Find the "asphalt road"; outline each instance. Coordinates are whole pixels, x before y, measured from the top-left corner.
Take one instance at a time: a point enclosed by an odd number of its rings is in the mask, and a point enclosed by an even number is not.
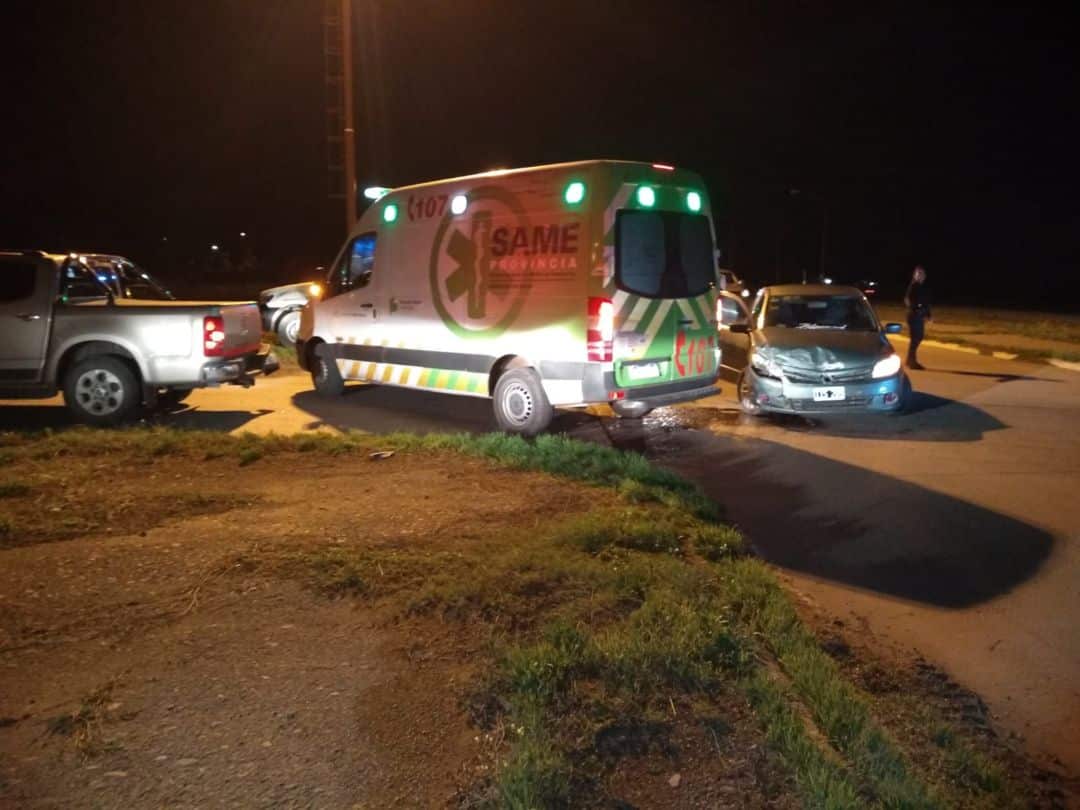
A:
[[[738,414],[727,382],[719,395],[690,405],[659,410],[641,422],[624,422],[583,413],[561,413],[553,427],[580,438],[637,450],[701,483],[803,597],[904,655],[920,654],[984,697],[1000,726],[1024,737],[1034,751],[1061,761],[1074,776],[1080,774],[1080,449],[1080,373],[925,347],[919,354],[930,370],[912,375],[917,395],[912,412],[904,416],[826,420],[748,418]],[[164,424],[232,431],[287,432],[324,428],[373,431],[481,431],[493,429],[489,401],[358,385],[333,403],[316,397],[306,376],[295,373],[266,378],[251,390],[232,388],[194,392],[186,409],[159,418]],[[45,403],[0,403],[0,429],[67,425],[66,416],[55,400]]]

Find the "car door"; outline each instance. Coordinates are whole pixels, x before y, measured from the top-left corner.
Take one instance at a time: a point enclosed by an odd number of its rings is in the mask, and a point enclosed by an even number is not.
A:
[[[0,257],[0,334],[4,335],[0,343],[0,385],[36,382],[40,380],[46,352],[52,300],[54,268],[51,260],[17,254]]]
[[[352,361],[344,364],[345,377],[363,378],[371,363],[377,362],[384,335],[382,325],[389,312],[384,290],[385,285],[376,263],[376,233],[368,232],[357,236],[349,241],[327,279],[326,292],[319,306],[328,323],[327,341],[373,348],[347,350],[342,359]]]
[[[362,343],[374,337],[380,315],[380,304],[379,291],[381,286],[375,262],[376,233],[365,233],[354,238],[347,244],[329,277],[323,305],[330,316],[331,339],[341,341]]]
[[[736,323],[749,323],[750,316],[743,299],[734,293],[719,292],[719,309],[718,338],[721,348],[721,364],[728,371],[740,372],[747,365],[750,339],[748,334],[732,333],[730,327]]]

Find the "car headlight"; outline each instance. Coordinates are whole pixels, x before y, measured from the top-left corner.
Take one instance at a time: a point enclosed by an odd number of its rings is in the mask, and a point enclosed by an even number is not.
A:
[[[877,361],[874,366],[872,372],[872,378],[876,379],[888,377],[892,376],[899,372],[901,365],[900,356],[894,353]]]
[[[770,353],[758,351],[751,354],[750,364],[759,375],[779,379],[781,376],[781,370],[779,365],[775,360]]]

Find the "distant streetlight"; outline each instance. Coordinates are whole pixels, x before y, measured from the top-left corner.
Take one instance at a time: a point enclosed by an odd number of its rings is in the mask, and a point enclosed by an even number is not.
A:
[[[787,193],[792,197],[803,196],[814,200],[821,205],[822,213],[822,228],[820,242],[819,267],[819,279],[825,279],[826,251],[829,217],[828,210],[828,205],[825,199],[816,193],[796,188],[790,188]]]
[[[219,250],[219,246],[216,244],[212,244],[210,247],[211,251],[215,251],[215,252]]]
[[[244,231],[242,231],[238,234],[241,238],[245,238],[247,235],[248,234]]]

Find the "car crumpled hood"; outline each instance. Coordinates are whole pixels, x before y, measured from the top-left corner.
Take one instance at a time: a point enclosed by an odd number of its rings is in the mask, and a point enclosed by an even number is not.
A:
[[[878,332],[770,327],[754,333],[754,347],[756,351],[767,350],[777,362],[804,368],[818,368],[826,370],[870,365],[889,351],[889,345],[883,334]]]

